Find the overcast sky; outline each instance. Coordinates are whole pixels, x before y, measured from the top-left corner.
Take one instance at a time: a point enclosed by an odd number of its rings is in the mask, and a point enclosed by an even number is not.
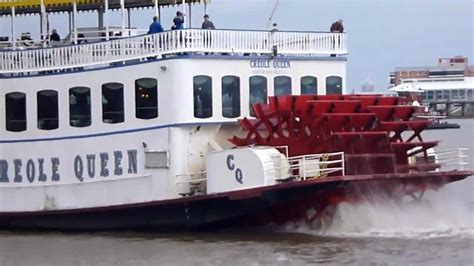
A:
[[[383,91],[388,85],[388,75],[396,66],[413,66],[434,65],[438,57],[449,57],[457,55],[468,56],[474,65],[474,0],[313,0],[281,0],[273,20],[278,23],[280,29],[291,30],[327,31],[331,23],[338,19],[343,19],[345,29],[349,35],[349,50],[347,76],[348,82],[348,91],[354,89],[358,90],[370,74],[377,89]],[[276,0],[212,0],[208,7],[208,12],[217,28],[265,29]],[[153,9],[132,11],[132,25],[141,28],[147,28],[153,15]],[[18,32],[30,31],[36,34],[39,30],[39,16],[34,16],[18,17]],[[50,28],[57,28],[62,36],[67,36],[67,16],[63,14],[50,16]],[[170,28],[173,15],[180,7],[176,6],[162,10],[162,23],[165,29]],[[79,16],[79,27],[96,26],[97,20],[96,14],[86,13]],[[205,9],[202,5],[194,5],[192,11],[192,26],[199,26]],[[9,35],[10,21],[4,18],[0,22],[0,36]],[[111,23],[120,27],[120,13],[116,13],[111,16]]]

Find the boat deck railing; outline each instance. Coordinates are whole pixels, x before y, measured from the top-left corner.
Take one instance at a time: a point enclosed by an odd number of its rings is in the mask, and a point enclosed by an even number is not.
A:
[[[453,168],[459,170],[465,170],[465,167],[469,164],[468,160],[467,160],[469,156],[467,154],[469,149],[467,148],[457,148],[455,149],[450,149],[438,151],[436,151],[436,157],[437,155],[436,161],[444,168]]]
[[[272,172],[288,172],[289,176],[283,176],[279,181],[284,181],[288,179],[306,180],[312,178],[320,178],[328,176],[329,174],[338,173],[338,175],[345,176],[345,159],[344,152],[333,152],[335,153],[310,154],[299,156],[288,157],[287,161],[289,165],[282,164],[278,167],[268,169],[273,174],[270,176],[279,176],[279,174],[275,174]]]
[[[187,53],[241,55],[260,55],[264,54],[281,55],[317,56],[342,55],[347,54],[347,38],[345,33],[309,32],[258,31],[219,30],[186,29],[175,31],[168,31],[156,34],[142,35],[92,43],[45,48],[14,50],[0,50],[0,74],[10,74],[83,68],[100,66],[105,64],[124,63],[136,60],[148,60],[163,57],[169,55],[177,55]]]

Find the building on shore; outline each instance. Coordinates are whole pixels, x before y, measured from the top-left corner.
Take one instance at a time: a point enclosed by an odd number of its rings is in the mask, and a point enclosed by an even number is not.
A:
[[[395,68],[395,71],[390,73],[390,84],[389,89],[397,92],[401,94],[406,91],[419,91],[419,98],[425,106],[429,106],[431,110],[445,115],[454,117],[459,116],[474,116],[474,66],[470,65],[467,57],[459,56],[449,58],[439,58],[437,64],[433,66],[399,67]]]

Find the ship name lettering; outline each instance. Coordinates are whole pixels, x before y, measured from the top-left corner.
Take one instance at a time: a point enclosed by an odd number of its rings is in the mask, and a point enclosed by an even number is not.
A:
[[[14,159],[11,169],[8,160],[0,160],[0,183],[7,183],[11,182],[18,183],[22,183],[26,182],[33,183],[36,181],[40,182],[44,182],[48,180],[48,176],[45,172],[44,162],[45,162],[44,158],[38,158],[35,160],[30,158],[26,160],[26,165],[22,159]],[[59,170],[60,162],[58,157],[52,157],[51,160],[51,166],[50,177],[51,181],[60,181],[60,177]],[[9,170],[13,172],[12,176],[9,176]]]
[[[73,163],[72,167],[75,178],[83,183],[87,177],[91,179],[95,178],[96,174],[101,177],[108,177],[111,173],[116,176],[122,176],[126,170],[130,174],[137,174],[138,170],[137,150],[132,149],[124,151],[113,151],[113,153],[102,152],[97,154],[76,155],[73,159]],[[45,182],[49,180],[53,182],[61,181],[60,161],[60,157],[51,157],[49,165],[45,165],[45,158],[12,159],[12,161],[4,160],[0,160],[0,183],[26,183]],[[96,158],[98,161],[96,165]]]
[[[84,182],[86,174],[92,180],[95,176],[95,165],[96,165],[95,161],[97,157],[99,161],[99,176],[104,177],[108,177],[111,172],[109,168],[109,158],[112,160],[107,152],[101,152],[98,157],[94,154],[86,154],[85,159],[79,155],[76,156],[74,160],[74,173],[77,180]],[[124,171],[123,163],[122,162],[124,158],[124,152],[120,151],[113,151],[113,161],[110,162],[113,163],[113,173],[115,176],[119,176],[123,175]],[[137,150],[127,150],[128,168],[128,174],[137,174]],[[87,167],[87,171],[84,170],[84,167]]]
[[[253,68],[262,68],[264,69],[274,67],[272,68],[279,69],[289,68],[291,67],[290,62],[289,60],[277,59],[273,60],[263,59],[252,59],[254,60],[250,60],[250,67]]]

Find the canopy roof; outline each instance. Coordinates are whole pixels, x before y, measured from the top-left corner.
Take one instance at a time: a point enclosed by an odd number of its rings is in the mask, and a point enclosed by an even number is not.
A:
[[[0,15],[7,15],[11,14],[11,8],[15,6],[15,13],[20,14],[41,13],[41,1],[45,6],[47,12],[59,12],[72,11],[72,6],[75,1],[77,5],[77,9],[82,11],[91,10],[98,10],[103,9],[105,0],[0,0]],[[126,8],[150,7],[154,6],[154,0],[124,0]],[[158,0],[159,6],[164,6],[177,4],[181,4],[183,0]],[[109,9],[120,9],[120,0],[109,0]],[[184,0],[188,3],[206,3],[211,0]]]

